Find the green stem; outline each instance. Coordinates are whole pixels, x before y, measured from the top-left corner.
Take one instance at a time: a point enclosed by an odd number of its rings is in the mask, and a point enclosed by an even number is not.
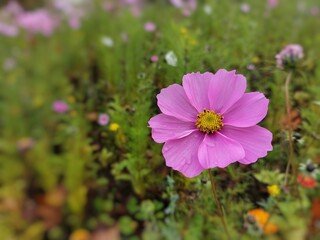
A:
[[[289,170],[290,172],[290,165],[292,169],[293,176],[296,176],[296,170],[294,164],[294,152],[292,136],[293,136],[293,132],[292,121],[290,112],[291,108],[290,107],[290,92],[289,87],[292,75],[292,71],[290,71],[286,79],[285,86],[285,93],[286,107],[287,117],[288,127],[289,147],[289,160],[287,164],[285,175],[284,186],[287,186],[288,182]]]
[[[231,240],[225,220],[223,212],[222,207],[218,199],[216,188],[213,176],[210,169],[208,169],[208,172],[210,177],[211,187],[214,198],[216,204],[218,209],[218,213],[221,221],[228,240]]]

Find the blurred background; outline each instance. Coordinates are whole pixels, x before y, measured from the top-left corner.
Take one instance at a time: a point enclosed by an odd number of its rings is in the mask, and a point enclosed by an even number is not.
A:
[[[162,88],[174,83],[180,83],[183,75],[190,72],[214,72],[220,68],[234,69],[248,78],[248,90],[263,92],[270,100],[269,113],[262,125],[274,133],[273,151],[265,158],[250,166],[234,164],[226,169],[216,169],[218,192],[225,209],[232,239],[319,239],[320,201],[318,188],[301,186],[300,198],[281,189],[275,198],[266,186],[280,185],[288,158],[286,130],[290,121],[295,130],[295,153],[298,161],[304,163],[311,159],[315,167],[320,161],[319,143],[320,47],[320,2],[316,0],[202,0],[42,0],[0,0],[0,240],[68,239],[73,240],[163,239],[224,239],[206,174],[189,180],[165,165],[160,146],[152,141],[147,121],[159,111],[156,104],[156,96]],[[292,82],[292,120],[285,117],[284,83],[287,72],[276,67],[275,55],[289,43],[297,43],[304,47],[304,57],[297,67]],[[248,211],[260,207],[273,216],[276,227],[269,231],[259,226],[258,221],[247,221]],[[312,180],[319,182],[319,175]]]

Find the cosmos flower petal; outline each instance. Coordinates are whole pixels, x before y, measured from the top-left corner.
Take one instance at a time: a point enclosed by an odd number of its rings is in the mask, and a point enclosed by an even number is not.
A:
[[[242,75],[235,73],[235,70],[229,72],[224,69],[219,69],[214,75],[210,83],[208,94],[209,99],[210,103],[210,109],[218,113],[223,114],[227,110],[242,97],[245,91],[246,87],[246,78]]]
[[[213,75],[214,74],[207,72],[202,74],[198,73],[192,73],[184,75],[183,80],[183,87],[191,103],[198,111],[199,112],[201,112],[205,109],[203,108],[210,109],[210,105],[208,95],[208,91],[210,80],[212,79]]]
[[[264,94],[257,92],[250,93],[245,93],[240,100],[235,103],[231,108],[224,113],[224,119],[223,121],[225,125],[230,125],[238,127],[247,127],[255,125],[258,123],[266,116],[268,109],[269,100],[265,98]]]
[[[191,105],[187,96],[182,86],[181,86],[177,84],[173,84],[166,88],[162,89],[160,93],[157,96],[158,101],[158,105],[162,113],[163,113],[167,115],[172,116],[184,121],[188,121],[195,122],[198,113],[196,109]]]
[[[198,156],[201,166],[206,169],[212,168],[216,167],[223,168],[234,162],[241,160],[245,157],[245,152],[241,144],[229,138],[218,132],[214,134],[206,134],[204,139],[199,148]]]
[[[200,164],[198,158],[198,150],[199,146],[203,140],[204,135],[198,131],[196,131],[183,138],[174,140],[167,141],[164,145],[162,152],[166,162],[166,165],[180,172],[187,177],[191,178],[196,176],[200,174],[204,169]]]
[[[266,157],[268,151],[271,151],[273,148],[271,144],[272,138],[272,133],[266,129],[256,125],[251,127],[244,128],[240,128],[229,126],[225,126],[221,131],[221,133],[230,138],[240,143],[245,151],[245,157],[238,161],[243,164],[248,164],[256,162],[258,158]]]
[[[198,131],[194,123],[182,121],[174,117],[163,114],[158,114],[149,120],[149,124],[152,129],[152,137],[154,141],[158,143],[162,143],[167,141],[184,137],[190,134],[195,131]]]

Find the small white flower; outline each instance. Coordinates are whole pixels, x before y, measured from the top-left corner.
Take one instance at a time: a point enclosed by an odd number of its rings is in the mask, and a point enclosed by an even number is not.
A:
[[[112,38],[107,36],[103,36],[105,37],[102,37],[101,42],[102,40],[102,44],[106,46],[111,48],[112,47],[114,46],[114,42]]]
[[[204,13],[207,13],[205,14],[210,15],[212,13],[212,9],[210,5],[204,5],[203,9]]]
[[[169,51],[167,54],[166,52],[165,59],[167,63],[168,64],[175,67],[177,66],[177,61],[178,61],[177,57],[173,51]]]

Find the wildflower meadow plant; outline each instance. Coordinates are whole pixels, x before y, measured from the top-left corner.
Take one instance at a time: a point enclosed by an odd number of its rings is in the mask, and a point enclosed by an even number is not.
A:
[[[302,46],[298,44],[289,44],[278,54],[276,56],[277,67],[281,69],[291,68],[295,68],[299,60],[301,60],[304,56],[304,52]]]
[[[174,84],[164,89],[157,95],[158,105],[162,113],[150,119],[149,123],[152,130],[152,138],[159,143],[165,143],[162,152],[166,161],[167,166],[171,167],[188,177],[195,177],[205,170],[217,167],[224,168],[235,162],[246,164],[254,163],[260,158],[266,156],[268,151],[272,150],[272,135],[268,130],[256,125],[267,115],[269,100],[260,92],[245,93],[246,85],[246,79],[243,75],[237,74],[233,71],[227,71],[222,69],[213,74],[208,72],[203,74],[195,73],[188,74],[183,77],[183,85]]]
[[[289,175],[290,167],[291,166],[293,177],[294,175],[295,183],[297,179],[297,170],[298,166],[294,161],[294,152],[293,139],[292,141],[293,135],[293,129],[291,121],[290,122],[291,117],[290,94],[290,85],[291,79],[293,74],[296,69],[299,62],[304,56],[304,52],[302,46],[298,44],[289,44],[275,56],[277,67],[284,70],[288,72],[287,77],[285,83],[285,95],[286,105],[287,119],[289,119],[288,135],[289,141],[289,160],[287,164],[285,178],[284,183],[285,187],[288,183],[288,179]]]
[[[182,86],[174,84],[164,89],[157,95],[158,103],[161,113],[150,119],[149,124],[152,129],[152,138],[158,143],[165,143],[162,150],[167,166],[171,167],[188,177],[195,177],[206,169],[227,167],[231,163],[238,162],[244,164],[254,163],[260,158],[266,156],[268,151],[272,151],[272,134],[268,130],[256,125],[267,115],[269,100],[260,92],[245,93],[246,87],[246,78],[234,71],[221,69],[214,74],[209,72],[203,73],[192,73],[184,76]],[[222,208],[218,200],[216,189],[211,171],[208,170],[214,197],[226,235],[230,239],[224,218]]]

